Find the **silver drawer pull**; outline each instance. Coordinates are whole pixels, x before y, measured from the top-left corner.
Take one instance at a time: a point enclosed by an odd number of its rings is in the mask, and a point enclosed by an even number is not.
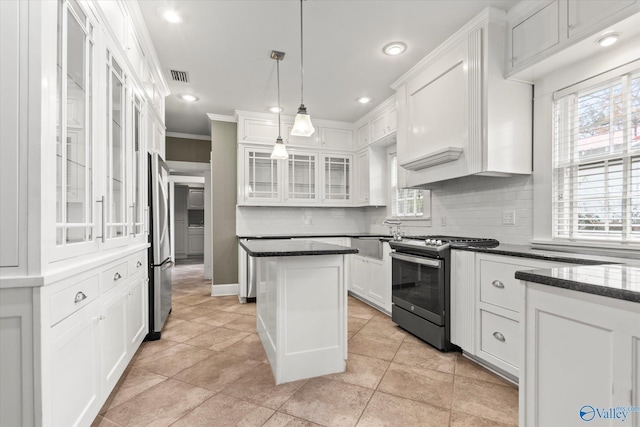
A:
[[[121,273],[116,272],[114,275],[114,276],[113,280],[116,281],[122,278],[123,277],[119,274]]]
[[[80,291],[75,295],[74,302],[74,303],[78,303],[86,299],[88,297],[81,291]]]
[[[496,331],[496,332],[493,333],[494,338],[498,340],[498,341],[505,342],[506,340],[505,336],[501,333]]]
[[[142,265],[143,264],[139,261],[137,261],[136,266],[136,268],[140,268]]]
[[[492,285],[497,288],[503,289],[505,286],[502,282],[498,280],[494,280],[493,282],[492,280]]]

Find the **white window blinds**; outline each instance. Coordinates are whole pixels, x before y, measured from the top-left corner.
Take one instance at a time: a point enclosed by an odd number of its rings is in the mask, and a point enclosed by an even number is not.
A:
[[[391,208],[391,215],[395,218],[423,218],[424,202],[424,193],[422,190],[412,189],[398,188],[397,177],[397,156],[393,153],[391,160],[391,195],[392,199]]]
[[[604,240],[618,242],[640,242],[640,72],[636,71],[615,78],[606,82],[557,97],[554,102],[554,122],[553,233],[555,239],[586,240]]]

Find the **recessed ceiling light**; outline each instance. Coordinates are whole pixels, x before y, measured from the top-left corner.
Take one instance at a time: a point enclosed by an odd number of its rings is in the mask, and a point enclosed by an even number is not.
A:
[[[171,9],[162,9],[160,12],[161,16],[167,21],[171,23],[178,23],[182,22],[182,18],[175,10]]]
[[[364,96],[356,99],[357,101],[358,102],[362,104],[366,104],[370,102],[372,98]]]
[[[382,50],[385,54],[393,56],[398,55],[404,52],[407,48],[407,44],[403,42],[397,41],[393,42],[391,42],[385,45]]]
[[[182,94],[178,96],[182,99],[182,100],[190,102],[194,102],[198,100],[199,98],[194,95],[190,94]]]
[[[276,113],[284,111],[283,108],[280,108],[276,106],[268,108],[270,109],[268,110],[273,113]]]
[[[600,45],[602,47],[607,47],[612,45],[617,42],[618,38],[619,40],[620,34],[618,33],[609,33],[603,35],[596,40],[596,43]]]

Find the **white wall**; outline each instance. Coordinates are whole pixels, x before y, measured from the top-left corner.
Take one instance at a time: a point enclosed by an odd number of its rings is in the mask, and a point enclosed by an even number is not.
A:
[[[431,226],[416,226],[408,220],[401,226],[407,235],[448,235],[464,237],[478,237],[495,238],[502,243],[515,244],[529,244],[533,234],[533,178],[529,176],[518,176],[503,178],[472,176],[433,184],[431,193],[432,217]],[[502,225],[502,213],[506,210],[514,210],[516,219],[516,225]],[[372,225],[371,232],[388,233],[388,227],[379,225]],[[441,226],[443,216],[446,220],[446,226]]]
[[[368,232],[370,226],[363,208],[304,208],[281,207],[236,207],[236,235],[288,234],[348,233]]]

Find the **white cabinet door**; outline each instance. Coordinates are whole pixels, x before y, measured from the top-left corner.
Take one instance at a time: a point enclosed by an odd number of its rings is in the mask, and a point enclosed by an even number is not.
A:
[[[357,147],[355,148],[360,148],[365,146],[369,144],[370,140],[370,125],[368,121],[366,123],[361,126],[357,129]]]
[[[382,261],[371,258],[367,260],[368,273],[367,290],[367,297],[375,304],[387,310],[391,310],[388,306],[391,299],[391,283],[387,281],[384,272],[384,264]]]
[[[201,234],[195,235],[190,234],[188,237],[188,255],[199,255],[204,253],[204,235]]]
[[[51,425],[60,426],[90,425],[100,408],[100,371],[98,349],[98,318],[90,312],[81,311],[77,314],[66,319],[51,330],[53,336],[51,360],[49,369],[51,373],[51,391],[44,396],[50,400],[43,402],[51,411]]]
[[[541,427],[553,425],[578,426],[593,420],[603,425],[617,425],[612,419],[602,419],[594,409],[636,406],[640,384],[638,380],[638,354],[640,338],[640,312],[635,303],[568,290],[528,282],[526,292],[524,382],[521,386],[520,426]],[[637,414],[629,413],[628,425],[637,426],[640,421]]]
[[[127,292],[127,297],[126,306],[127,310],[126,314],[127,332],[127,350],[129,355],[133,355],[148,332],[148,304],[147,289],[148,279],[141,278],[134,281]]]
[[[103,393],[107,396],[116,384],[125,368],[128,361],[127,354],[129,347],[127,329],[127,293],[120,289],[115,289],[116,294],[103,304],[100,311],[100,347],[101,381]]]
[[[355,201],[359,204],[367,204],[370,197],[370,176],[369,171],[370,161],[368,148],[356,154],[355,158],[356,162],[356,181],[355,185],[356,191]]]
[[[386,110],[371,120],[371,140],[374,141],[378,140],[382,138],[391,132],[390,125],[389,116],[389,112],[390,111]]]
[[[634,4],[637,3],[637,0],[591,0],[587,1],[579,0],[568,0],[567,5],[568,9],[567,24],[568,38],[577,37],[583,34],[593,33],[600,22]]]
[[[560,42],[559,20],[559,1],[555,0],[550,2],[540,9],[531,14],[521,21],[511,27],[511,67],[515,67],[540,54],[546,50],[556,45]]]
[[[290,150],[285,170],[286,178],[286,184],[285,201],[297,203],[317,203],[319,200],[319,177],[318,154],[300,151],[296,151]]]
[[[366,289],[368,278],[368,270],[367,262],[366,258],[354,254],[351,258],[351,276],[350,291],[358,295],[366,298]]]
[[[351,202],[353,197],[352,172],[352,155],[323,153],[322,156],[323,170],[322,168],[323,196],[323,202],[328,203],[335,203],[346,204]]]
[[[251,148],[245,147],[243,153],[243,184],[241,190],[242,200],[239,200],[240,204],[274,204],[282,201],[281,178],[281,164],[278,160],[270,159],[271,149]]]
[[[327,148],[346,149],[351,149],[353,144],[353,134],[352,130],[327,127],[320,127],[319,134],[320,145]]]
[[[238,122],[239,130],[239,140],[243,142],[275,142],[278,135],[278,125],[277,121],[264,119],[243,118]],[[286,139],[285,134],[282,139]]]

